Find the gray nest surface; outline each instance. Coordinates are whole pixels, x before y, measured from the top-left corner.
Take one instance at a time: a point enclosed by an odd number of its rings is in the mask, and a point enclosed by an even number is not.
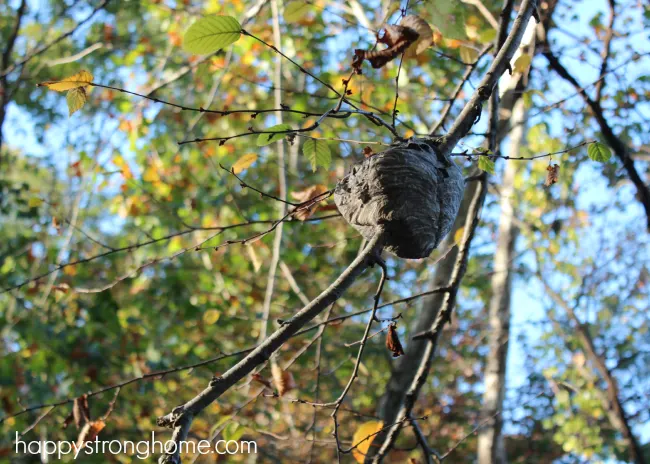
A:
[[[456,217],[463,196],[464,180],[460,169],[448,156],[439,152],[433,140],[414,138],[391,145],[386,151],[372,155],[353,167],[348,175],[339,181],[334,192],[335,203],[345,219],[368,240],[378,233],[384,233],[384,249],[402,258],[417,259],[427,257],[435,249],[450,230]]]

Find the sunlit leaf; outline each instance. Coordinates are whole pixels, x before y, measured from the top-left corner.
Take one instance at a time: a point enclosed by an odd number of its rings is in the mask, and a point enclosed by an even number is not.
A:
[[[528,69],[532,61],[531,56],[527,54],[523,54],[518,57],[515,61],[513,65],[513,71],[524,74]]]
[[[307,16],[314,7],[311,2],[300,0],[294,0],[287,3],[284,8],[283,15],[285,22],[290,23],[298,22]]]
[[[234,17],[226,16],[212,16],[208,17],[203,17],[190,26],[184,35],[183,44],[183,48],[188,52],[195,54],[206,54],[213,53],[237,41],[240,37],[242,28],[238,21]]]
[[[279,396],[282,396],[289,391],[297,387],[296,386],[293,376],[290,372],[282,370],[278,364],[274,362],[271,366],[272,376],[273,380]]]
[[[43,202],[43,201],[41,198],[37,197],[30,197],[28,200],[28,206],[31,208],[39,207]]]
[[[331,161],[331,151],[326,141],[314,139],[307,139],[303,145],[303,153],[311,163],[313,171],[316,171],[318,167],[324,167],[325,169],[329,168]]]
[[[478,52],[473,48],[465,46],[461,46],[459,50],[461,60],[466,63],[474,63],[478,57]]]
[[[464,227],[461,227],[457,229],[454,235],[454,242],[456,245],[460,245],[463,238],[465,229]]]
[[[89,72],[83,69],[82,71],[58,81],[47,81],[39,84],[36,86],[44,86],[51,90],[59,91],[60,92],[87,86],[89,84],[93,81],[93,75]]]
[[[70,116],[74,113],[82,108],[88,100],[88,96],[85,87],[79,87],[71,89],[67,92],[66,99],[69,111]]]
[[[257,154],[253,153],[247,153],[239,158],[233,165],[232,169],[235,174],[238,174],[245,170],[253,164],[258,158]]]
[[[279,124],[274,126],[264,129],[263,133],[258,135],[257,142],[257,146],[264,146],[281,139],[285,137],[292,128],[289,124]],[[276,134],[272,132],[278,132]]]
[[[594,161],[601,162],[605,162],[609,161],[612,155],[611,151],[608,146],[603,144],[599,142],[596,142],[589,145],[588,150],[588,157]]]
[[[480,155],[479,157],[478,164],[479,169],[488,173],[493,174],[495,173],[495,165],[494,161],[489,158],[490,157],[484,155]]]
[[[363,463],[375,434],[381,430],[383,426],[383,422],[379,421],[370,421],[361,425],[354,433],[352,441],[353,446],[356,446],[353,451],[353,456],[357,463]]]
[[[221,313],[219,310],[213,309],[211,309],[206,311],[203,315],[203,322],[207,325],[213,325],[219,320]]]

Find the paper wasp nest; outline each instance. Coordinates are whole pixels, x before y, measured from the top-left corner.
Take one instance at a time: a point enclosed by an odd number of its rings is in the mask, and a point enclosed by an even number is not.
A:
[[[353,167],[350,173],[338,182],[334,194],[335,203],[345,219],[368,240],[382,230],[385,234],[384,245],[386,250],[402,258],[418,259],[429,256],[452,227],[463,196],[464,181],[461,171],[449,157],[439,153],[433,140],[414,138],[391,145],[386,151],[372,155]]]

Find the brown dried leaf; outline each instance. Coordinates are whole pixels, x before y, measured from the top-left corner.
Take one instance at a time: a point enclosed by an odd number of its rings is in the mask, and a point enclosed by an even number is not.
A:
[[[391,351],[394,358],[401,356],[405,354],[397,333],[395,327],[397,326],[393,323],[389,325],[387,334],[386,339],[386,347]]]
[[[81,426],[90,421],[90,417],[88,399],[86,393],[74,400],[72,413],[76,427],[78,430]]]
[[[384,34],[377,37],[378,42],[388,45],[387,49],[377,51],[373,50],[369,51],[367,50],[355,49],[352,65],[354,70],[357,74],[361,74],[361,67],[364,60],[368,60],[373,68],[377,69],[382,67],[389,62],[401,55],[407,48],[418,40],[420,36],[417,31],[409,27],[397,25],[389,25],[384,28]]]
[[[273,391],[273,387],[269,381],[263,378],[260,374],[256,373],[252,375],[252,380],[259,383],[263,385],[272,391]]]
[[[55,229],[57,234],[60,235],[61,231],[61,226],[59,221],[57,217],[53,215],[51,224],[54,229]]]
[[[72,412],[64,419],[62,426],[63,429],[66,429],[73,421],[74,420],[74,416]]]
[[[409,46],[404,57],[411,58],[420,54],[433,44],[433,31],[427,22],[418,16],[414,15],[407,15],[400,21],[400,25],[411,29],[417,32],[418,38],[413,44]]]
[[[554,164],[547,166],[547,176],[544,185],[548,187],[558,182],[559,176],[559,165],[555,164]]]
[[[105,426],[105,422],[101,420],[96,420],[98,421],[87,422],[83,427],[78,437],[77,442],[77,449],[81,448],[85,442],[93,441],[98,435]]]
[[[284,394],[293,389],[297,387],[296,386],[293,376],[290,372],[283,371],[276,363],[272,363],[271,369],[272,373],[273,380],[277,390],[279,396],[284,396]]]
[[[320,184],[315,184],[301,191],[293,192],[291,193],[292,197],[301,203],[304,203],[323,194],[323,193],[327,192],[327,186]],[[301,207],[295,211],[294,216],[296,219],[303,221],[311,217],[318,208],[319,203],[318,202],[308,207]]]

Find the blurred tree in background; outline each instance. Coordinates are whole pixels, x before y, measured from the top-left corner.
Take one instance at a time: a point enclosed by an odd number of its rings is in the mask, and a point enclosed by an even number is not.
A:
[[[481,0],[364,0],[100,1],[10,0],[0,5],[0,426],[0,456],[12,462],[41,462],[41,456],[15,453],[16,431],[23,441],[91,439],[95,431],[101,440],[168,440],[172,432],[155,421],[192,398],[329,286],[358,254],[365,241],[339,216],[332,198],[289,215],[294,207],[333,188],[354,164],[387,148],[395,138],[445,134],[472,96],[524,2]],[[577,462],[649,462],[650,452],[649,220],[650,124],[650,7],[638,0],[537,1],[533,20],[499,86],[500,109],[493,118],[486,110],[452,152],[468,181],[464,204],[451,234],[428,259],[408,260],[385,256],[389,279],[381,294],[380,307],[369,337],[363,337],[379,279],[377,268],[365,272],[346,293],[257,368],[192,420],[189,440],[255,440],[258,454],[182,456],[187,462],[336,462],[369,462],[387,438],[379,430],[393,426],[406,389],[424,363],[424,345],[410,338],[435,319],[447,293],[430,292],[449,285],[454,264],[470,250],[452,319],[440,336],[413,406],[384,457],[386,462],[572,463]],[[431,45],[420,53],[401,53],[378,70],[364,63],[361,75],[352,75],[355,49],[383,49],[376,39],[407,15],[419,15],[432,29]],[[189,54],[184,33],[199,20],[225,16],[235,18],[247,33],[215,53]],[[91,74],[84,106],[71,114],[65,95],[36,84],[70,78],[85,69]],[[487,190],[473,237],[470,201],[479,184]],[[85,455],[85,462],[133,462],[134,455]],[[407,355],[394,359],[386,345],[387,332],[399,337]],[[277,137],[257,133],[287,123]]]

